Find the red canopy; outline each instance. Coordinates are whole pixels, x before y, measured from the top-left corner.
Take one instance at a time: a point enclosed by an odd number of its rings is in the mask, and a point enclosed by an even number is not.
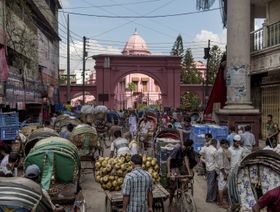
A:
[[[6,60],[5,49],[4,47],[0,45],[0,81],[7,81],[8,77],[8,71],[9,73],[8,68],[7,62]]]
[[[216,77],[214,85],[208,100],[207,105],[204,111],[205,116],[206,115],[212,113],[213,109],[213,104],[216,103],[220,103],[222,108],[225,105],[227,93],[226,83],[224,77],[224,67],[223,69],[220,64],[220,67]]]

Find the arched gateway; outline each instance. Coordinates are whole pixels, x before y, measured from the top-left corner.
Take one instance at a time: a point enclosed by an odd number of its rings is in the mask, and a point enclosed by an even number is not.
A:
[[[149,76],[156,80],[161,90],[162,96],[162,103],[164,107],[170,107],[177,108],[180,104],[180,66],[181,58],[176,56],[151,55],[144,40],[135,32],[130,38],[126,44],[122,55],[97,55],[92,57],[96,62],[95,68],[96,72],[96,84],[97,104],[103,104],[112,109],[114,108],[114,91],[117,84],[124,77],[129,74],[136,73],[141,73]]]
[[[155,79],[158,83],[161,90],[162,96],[162,102],[163,106],[176,108],[179,107],[180,101],[180,57],[164,56],[136,56],[114,55],[98,55],[93,57],[96,61],[96,78],[97,100],[97,104],[104,104],[110,108],[114,108],[113,101],[114,94],[114,90],[118,82],[125,76],[132,73],[140,73],[145,74]]]

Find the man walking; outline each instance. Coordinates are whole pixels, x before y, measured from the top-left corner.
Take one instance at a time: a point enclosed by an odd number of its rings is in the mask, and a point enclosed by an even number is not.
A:
[[[205,156],[204,157],[203,159],[206,165],[206,169],[207,189],[207,193],[206,202],[216,202],[217,198],[217,179],[216,167],[217,169],[216,161],[217,151],[216,147],[217,143],[217,140],[213,139],[212,139],[209,146],[202,149],[200,153]]]
[[[273,117],[270,113],[268,116],[267,127],[267,134],[268,132],[267,142],[270,146],[271,148],[275,148],[277,145],[277,137],[279,133],[279,129],[278,124],[273,122]]]
[[[247,125],[246,127],[245,125],[245,131],[242,135],[241,133],[241,139],[243,144],[244,152],[246,155],[251,153],[256,143],[254,134],[251,133],[251,126]]]
[[[227,141],[229,142],[229,146],[232,146],[233,141],[233,137],[236,135],[237,135],[235,126],[231,126],[229,129],[230,132],[228,136],[227,137]]]
[[[228,206],[224,201],[224,194],[226,189],[227,179],[230,169],[230,163],[229,158],[230,160],[230,154],[228,150],[228,141],[224,139],[223,138],[220,142],[220,147],[218,151],[217,152],[217,158],[216,156],[217,161],[217,165],[218,183],[219,197],[219,201],[218,205],[221,207],[226,208],[228,208]]]
[[[152,188],[153,190],[152,185],[153,183],[151,175],[146,171],[142,169],[142,158],[140,155],[136,154],[131,157],[131,160],[133,164],[134,169],[131,172],[126,175],[124,181],[122,189],[123,199],[123,212],[152,212],[153,199]]]
[[[241,136],[239,135],[235,135],[233,139],[233,145],[229,148],[230,156],[230,162],[231,172],[237,163],[238,164],[241,160],[244,155],[244,149],[240,146],[241,142]]]

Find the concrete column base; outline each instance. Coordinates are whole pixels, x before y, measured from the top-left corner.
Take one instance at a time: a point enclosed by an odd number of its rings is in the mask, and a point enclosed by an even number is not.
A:
[[[217,115],[219,124],[224,124],[228,126],[236,126],[236,130],[239,125],[250,125],[252,129],[252,133],[255,135],[256,141],[256,146],[259,146],[259,141],[261,129],[260,128],[261,125],[260,120],[260,116],[261,114],[258,109],[234,109],[236,110],[230,109],[221,109],[215,114]]]

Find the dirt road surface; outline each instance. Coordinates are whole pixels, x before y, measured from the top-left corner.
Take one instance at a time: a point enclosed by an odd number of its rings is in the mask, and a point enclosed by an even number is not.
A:
[[[95,182],[92,174],[88,174],[83,176],[82,176],[81,180],[82,190],[83,188],[83,193],[85,197],[87,205],[87,211],[90,212],[105,212],[105,197],[104,192],[100,186],[100,185]],[[210,204],[205,202],[206,194],[206,182],[203,177],[199,176],[195,176],[194,191],[194,197],[196,204],[197,208],[197,212],[224,212],[227,210],[219,208],[216,204]],[[167,209],[167,207],[165,211],[169,211]]]

